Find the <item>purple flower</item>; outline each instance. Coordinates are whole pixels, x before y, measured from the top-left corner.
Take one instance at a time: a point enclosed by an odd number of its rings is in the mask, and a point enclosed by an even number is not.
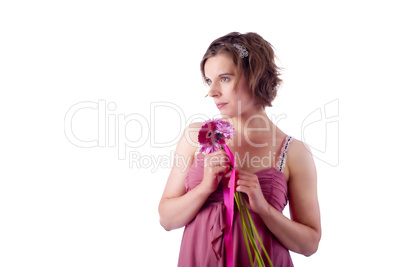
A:
[[[225,144],[225,138],[231,139],[234,135],[234,130],[232,125],[228,122],[226,122],[221,119],[214,119],[210,120],[207,120],[202,126],[199,132],[198,139],[199,143],[202,145],[201,152],[205,152],[207,154],[214,152],[220,149],[221,145]]]
[[[222,120],[218,120],[217,123],[216,128],[217,126],[217,132],[218,132],[224,135],[224,137],[228,139],[232,139],[234,135],[234,129],[232,125],[228,122]]]

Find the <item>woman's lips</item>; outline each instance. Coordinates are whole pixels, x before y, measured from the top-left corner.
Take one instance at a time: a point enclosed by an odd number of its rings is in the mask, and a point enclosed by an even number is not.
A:
[[[216,104],[218,109],[220,109],[228,103],[218,103],[220,104]]]

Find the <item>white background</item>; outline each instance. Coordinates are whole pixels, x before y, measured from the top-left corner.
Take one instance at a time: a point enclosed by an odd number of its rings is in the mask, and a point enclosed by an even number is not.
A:
[[[397,1],[296,1],[279,4],[275,1],[146,1],[3,1],[0,5],[0,119],[0,266],[176,266],[183,229],[167,232],[160,226],[157,208],[169,171],[169,166],[146,166],[151,159],[166,159],[175,148],[173,141],[193,118],[213,117],[219,114],[211,100],[203,97],[207,90],[200,79],[199,62],[208,45],[216,38],[233,31],[258,33],[274,45],[283,73],[284,83],[272,108],[267,108],[267,114],[287,116],[277,124],[286,133],[302,140],[303,122],[313,112],[331,102],[331,112],[337,116],[319,121],[304,132],[304,140],[322,153],[316,158],[323,235],[318,252],[309,258],[292,253],[295,266],[400,266],[401,215],[399,154],[400,150],[400,107],[402,44],[400,37],[401,19]],[[99,140],[98,147],[81,148],[65,136],[65,119],[69,109],[84,101],[111,104],[106,112],[105,128],[98,129],[98,109],[81,109],[66,126],[83,141]],[[130,165],[129,152],[142,156],[142,165]],[[140,147],[126,147],[127,159],[120,157],[127,139]],[[156,148],[151,141],[159,143],[172,141],[170,146]],[[161,107],[162,100],[180,108]],[[151,102],[158,106],[152,117]],[[142,122],[127,119],[144,117]],[[112,122],[120,119],[120,128]]]

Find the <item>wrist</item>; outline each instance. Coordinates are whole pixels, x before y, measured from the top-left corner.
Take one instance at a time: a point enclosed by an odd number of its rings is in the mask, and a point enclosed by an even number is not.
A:
[[[271,217],[272,215],[272,211],[273,207],[267,202],[269,201],[265,201],[264,205],[262,207],[260,212],[259,213],[260,216],[263,217]]]
[[[215,191],[212,187],[212,186],[207,183],[205,179],[204,178],[202,182],[201,180],[201,183],[197,186],[201,192],[207,195],[208,196]]]

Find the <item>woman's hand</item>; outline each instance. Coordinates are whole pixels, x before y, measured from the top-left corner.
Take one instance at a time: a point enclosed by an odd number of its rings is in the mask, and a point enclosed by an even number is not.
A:
[[[237,184],[236,191],[244,193],[248,195],[250,207],[255,213],[260,214],[267,208],[268,203],[263,195],[257,175],[246,171],[240,170],[236,170],[236,176]]]
[[[216,190],[224,175],[231,174],[227,171],[230,169],[230,159],[226,152],[220,149],[220,150],[214,152],[209,154],[205,155],[204,162],[204,175],[202,183],[205,187],[207,191],[211,193]]]

